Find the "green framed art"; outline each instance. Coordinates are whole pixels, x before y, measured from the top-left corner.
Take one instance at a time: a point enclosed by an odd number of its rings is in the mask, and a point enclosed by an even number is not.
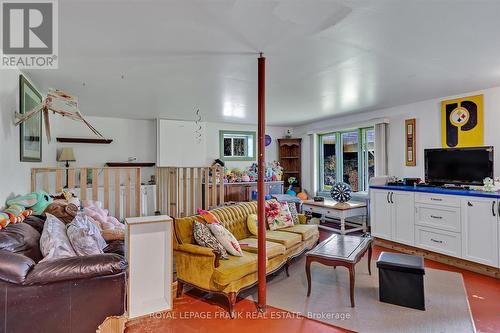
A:
[[[37,114],[28,120],[20,124],[20,162],[42,162],[42,112],[38,112]],[[23,114],[28,112],[38,105],[42,104],[42,96],[22,74],[19,77],[19,98],[20,102],[19,113]]]
[[[243,131],[223,130],[219,130],[219,145],[220,159],[224,161],[256,161],[256,131]]]

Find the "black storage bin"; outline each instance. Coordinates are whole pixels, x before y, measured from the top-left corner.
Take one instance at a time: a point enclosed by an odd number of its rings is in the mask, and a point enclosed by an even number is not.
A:
[[[423,278],[425,273],[424,266],[424,262],[423,258],[419,256],[407,255],[403,254],[382,252],[377,261],[377,265],[379,272],[379,301],[393,304],[421,310],[425,310],[424,283]]]

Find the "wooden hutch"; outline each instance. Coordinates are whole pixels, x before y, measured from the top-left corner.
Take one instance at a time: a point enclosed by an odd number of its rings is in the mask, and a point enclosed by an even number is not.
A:
[[[290,177],[294,177],[298,180],[294,185],[294,191],[298,193],[301,192],[302,187],[301,180],[301,138],[284,138],[282,139],[278,139],[279,151],[279,160],[280,164],[283,168],[283,179],[285,188],[285,192],[289,185],[288,180]]]

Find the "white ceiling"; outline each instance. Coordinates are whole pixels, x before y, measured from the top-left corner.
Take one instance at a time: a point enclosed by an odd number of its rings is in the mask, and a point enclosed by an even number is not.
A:
[[[500,1],[474,0],[371,0],[309,0],[299,1],[229,0],[125,1],[113,0],[87,1],[59,0],[59,70],[35,70],[27,72],[44,93],[49,87],[62,89],[78,96],[82,112],[88,115],[145,119],[160,117],[191,120],[195,118],[195,109],[200,108],[203,120],[251,123],[256,122],[257,76],[257,53],[262,50],[267,58],[267,121],[275,125],[295,125],[341,114],[371,110],[500,85]]]

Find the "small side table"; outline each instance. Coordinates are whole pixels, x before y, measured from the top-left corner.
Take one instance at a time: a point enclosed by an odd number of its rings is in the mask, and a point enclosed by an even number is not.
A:
[[[129,265],[127,302],[127,317],[132,318],[144,316],[153,313],[172,309],[173,255],[172,245],[173,221],[171,217],[166,215],[159,216],[139,217],[125,219],[126,225],[126,255]]]
[[[367,207],[366,203],[358,202],[347,202],[348,206],[341,208],[334,207],[338,203],[329,199],[322,202],[316,202],[312,200],[302,202],[302,212],[316,213],[321,215],[321,221],[325,221],[329,218],[340,219],[340,229],[341,230],[321,225],[320,223],[319,228],[339,233],[343,235],[357,231],[367,232],[366,219],[365,219],[361,226],[355,225],[345,220],[348,218],[358,216],[367,216]],[[346,229],[346,225],[347,225],[353,228]]]

